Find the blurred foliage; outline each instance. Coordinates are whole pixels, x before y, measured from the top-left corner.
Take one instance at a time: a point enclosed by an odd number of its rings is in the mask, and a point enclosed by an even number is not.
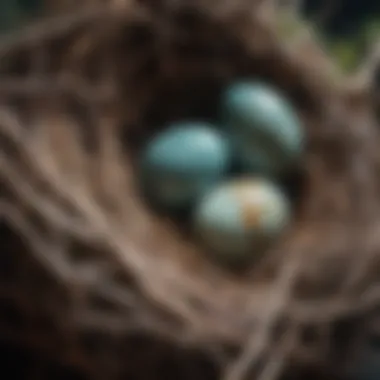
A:
[[[376,40],[376,39],[380,39],[380,15],[376,18],[367,18],[357,32],[348,35],[338,36],[325,34],[325,39],[330,52],[344,70],[349,71],[353,70],[360,62],[362,57]]]
[[[380,39],[380,15],[370,16],[363,20],[361,25],[354,28],[351,32],[337,33],[333,32],[314,23],[306,18],[285,13],[281,13],[277,21],[278,30],[281,36],[286,39],[291,39],[307,30],[311,31],[316,38],[320,41],[325,48],[327,52],[337,63],[340,68],[345,72],[350,72],[356,68],[367,51],[376,39]]]
[[[32,18],[36,16],[41,10],[42,4],[42,0],[0,0],[0,32],[7,32],[21,27]]]
[[[379,19],[380,15],[380,1],[376,0],[301,0],[301,7],[302,13],[308,18],[323,20],[323,28],[327,34],[336,36],[341,35],[355,34],[369,21],[375,18]]]

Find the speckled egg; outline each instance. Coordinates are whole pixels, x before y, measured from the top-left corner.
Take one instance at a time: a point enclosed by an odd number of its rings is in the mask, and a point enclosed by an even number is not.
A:
[[[222,99],[222,122],[232,133],[237,158],[245,170],[264,174],[279,175],[290,169],[300,156],[303,148],[303,135],[300,120],[289,102],[278,92],[274,89],[261,83],[255,82],[239,82],[231,85],[226,89]]]
[[[145,189],[150,198],[160,206],[171,209],[181,209],[188,206],[205,191],[223,178],[231,163],[230,144],[223,134],[211,125],[207,123],[197,122],[186,122],[172,125],[149,142],[143,154],[142,161],[142,175]]]
[[[258,256],[278,238],[290,220],[291,212],[288,200],[279,187],[270,181],[262,178],[243,178],[229,181],[216,187],[205,195],[197,205],[194,215],[194,226],[196,233],[206,245],[218,255],[220,259],[237,263]]]

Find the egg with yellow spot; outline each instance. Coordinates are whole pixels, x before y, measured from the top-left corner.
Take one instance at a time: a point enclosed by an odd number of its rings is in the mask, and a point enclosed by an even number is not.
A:
[[[277,185],[269,180],[262,178],[242,178],[228,181],[216,187],[207,193],[197,204],[193,217],[194,228],[196,234],[208,248],[224,261],[229,261],[233,263],[238,263],[259,255],[277,240],[281,235],[291,219],[291,209],[287,197]]]

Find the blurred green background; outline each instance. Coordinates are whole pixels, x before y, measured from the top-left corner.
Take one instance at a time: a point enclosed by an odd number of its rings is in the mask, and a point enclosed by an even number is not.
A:
[[[30,19],[38,16],[41,11],[42,5],[42,0],[0,0],[0,31],[5,32],[18,28],[25,24]]]
[[[380,0],[307,0],[303,2],[302,12],[308,19],[312,20],[317,16],[325,11],[327,14],[319,25],[321,35],[330,51],[336,58],[344,69],[349,71],[355,68],[363,55],[376,38],[380,38]]]

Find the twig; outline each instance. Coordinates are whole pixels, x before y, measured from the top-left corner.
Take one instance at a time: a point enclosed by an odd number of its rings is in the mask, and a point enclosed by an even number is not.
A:
[[[289,262],[285,264],[282,274],[273,287],[272,295],[273,293],[272,299],[268,300],[268,304],[266,312],[263,316],[261,323],[262,324],[257,326],[257,333],[253,333],[249,339],[240,357],[227,368],[225,375],[222,379],[227,380],[241,380],[250,367],[256,365],[263,350],[267,347],[271,332],[273,327],[277,321],[279,315],[286,305],[288,303],[290,294],[300,263],[297,257],[289,258]]]
[[[380,37],[372,46],[368,55],[360,66],[357,76],[358,82],[367,87],[371,84],[374,76],[377,70],[380,69]]]
[[[296,330],[295,326],[292,326],[285,334],[284,336],[274,349],[270,359],[257,378],[257,380],[276,380],[281,374],[285,366],[287,357],[294,346]]]
[[[59,285],[66,286],[68,282],[72,277],[72,269],[65,258],[63,257],[62,248],[57,246],[51,241],[46,241],[41,238],[40,235],[18,210],[8,207],[8,210],[2,210],[2,214],[6,216],[9,222],[22,234],[23,238],[27,239],[33,255],[37,262],[43,266],[47,271],[54,274],[54,278]]]
[[[0,77],[0,95],[12,96],[12,95],[29,97],[38,96],[51,96],[72,95],[76,97],[77,99],[97,104],[102,102],[106,102],[113,98],[114,92],[109,87],[101,86],[90,86],[80,82],[77,79],[74,84],[74,80],[57,80],[54,78],[28,78]]]
[[[295,304],[289,304],[289,314],[291,319],[299,322],[320,323],[324,323],[336,320],[342,316],[349,317],[367,312],[377,307],[380,303],[380,287],[377,285],[372,286],[361,296],[359,301],[355,299],[343,299],[339,296],[333,298],[328,301],[324,300],[319,302],[315,301],[309,305],[304,305],[300,306]]]
[[[27,27],[20,31],[5,36],[0,39],[0,60],[11,51],[24,48],[38,44],[44,41],[51,40],[71,32],[76,28],[89,22],[104,18],[115,12],[111,7],[108,7],[104,6],[94,6],[81,10],[79,10],[72,14],[47,19]]]
[[[5,162],[0,158],[0,173],[7,178],[10,185],[18,195],[20,199],[24,200],[24,204],[38,212],[51,224],[55,224],[60,230],[64,230],[77,237],[87,239],[91,241],[99,242],[99,236],[81,220],[77,217],[72,217],[67,213],[66,213],[55,203],[45,195],[45,197],[41,197],[28,182],[24,180],[22,175],[18,173],[14,165]]]

